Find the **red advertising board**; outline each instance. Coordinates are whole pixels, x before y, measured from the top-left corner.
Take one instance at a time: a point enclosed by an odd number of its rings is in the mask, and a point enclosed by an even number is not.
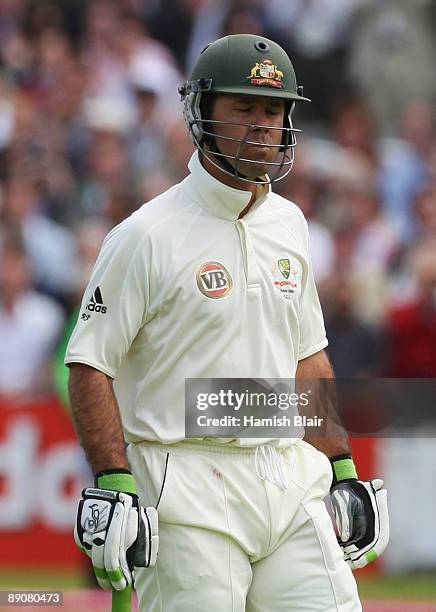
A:
[[[70,418],[64,407],[54,397],[23,406],[0,405],[0,567],[30,566],[47,567],[69,567],[83,564],[84,555],[75,547],[72,532],[77,505],[81,491],[90,478],[82,452],[77,442]]]
[[[86,563],[88,558],[75,547],[72,532],[77,506],[82,488],[92,482],[83,454],[79,446],[68,414],[58,400],[51,398],[23,406],[16,407],[0,404],[0,567],[34,566],[41,567],[71,568]],[[367,439],[356,439],[351,442],[360,477],[365,479],[374,477],[377,471],[377,440]]]

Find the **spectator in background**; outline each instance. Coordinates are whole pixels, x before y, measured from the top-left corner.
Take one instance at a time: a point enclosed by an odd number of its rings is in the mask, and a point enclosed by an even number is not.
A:
[[[278,183],[277,190],[283,197],[295,203],[303,212],[308,222],[310,241],[310,253],[314,275],[318,291],[322,300],[324,285],[329,282],[336,265],[334,237],[328,228],[317,220],[316,216],[320,205],[321,193],[321,185],[306,173],[306,172],[289,174],[283,181]]]
[[[88,151],[88,175],[81,186],[80,206],[82,219],[92,217],[105,216],[110,207],[111,199],[115,193],[124,192],[134,189],[135,183],[132,169],[129,163],[127,137],[118,127],[115,123],[111,125],[102,123],[103,118],[97,114],[95,118],[96,126],[90,133],[90,143]]]
[[[40,212],[62,223],[71,221],[75,186],[74,171],[68,158],[67,144],[68,130],[66,126],[72,113],[62,116],[62,105],[56,103],[63,100],[65,109],[66,98],[53,93],[62,89],[68,78],[64,75],[70,75],[69,69],[75,61],[67,62],[65,54],[60,57],[65,62],[63,74],[55,65],[54,57],[59,47],[66,50],[62,36],[52,33],[45,40],[44,44],[35,44],[35,60],[33,78],[26,86],[11,84],[8,100],[14,106],[11,120],[12,130],[1,163],[2,176],[6,178],[15,175],[23,176],[25,181],[32,181],[37,188]],[[78,95],[67,103],[74,108]],[[44,58],[44,62],[36,51],[42,49],[41,54]],[[66,87],[65,96],[73,90]]]
[[[35,394],[46,392],[50,389],[48,373],[48,363],[63,327],[64,319],[61,308],[52,299],[33,290],[30,266],[19,232],[10,229],[5,231],[0,244],[0,393],[1,399],[11,403],[32,398]]]
[[[296,0],[284,2],[280,0],[270,0],[265,6],[268,28],[277,40],[281,41],[292,57],[297,74],[304,74],[305,94],[312,99],[312,104],[306,106],[302,111],[302,117],[318,122],[329,118],[336,102],[350,92],[345,75],[346,52],[349,41],[350,22],[356,8],[363,0]]]
[[[416,234],[415,236],[416,242],[428,242],[432,241],[436,242],[436,181],[425,186],[417,195],[414,204],[414,211],[416,218]]]
[[[429,245],[436,244],[436,181],[423,187],[414,200],[411,210],[411,216],[413,220],[413,225],[410,231],[411,239],[404,244],[398,256],[391,279],[390,298],[391,307],[398,307],[409,304],[416,299],[418,292],[418,278],[414,268],[410,264],[416,245]]]
[[[329,339],[329,356],[332,362],[336,376],[340,378],[369,377],[376,376],[380,373],[381,357],[380,329],[376,327],[368,325],[358,317],[355,311],[355,293],[353,285],[352,275],[346,272],[333,274],[324,291],[324,309],[326,313],[326,329]]]
[[[29,258],[33,277],[33,282],[39,290],[58,299],[61,303],[68,299],[72,289],[72,282],[76,253],[76,248],[72,234],[68,229],[50,219],[44,212],[43,203],[38,192],[38,185],[29,176],[19,175],[12,175],[8,180],[5,186],[2,203],[0,209],[2,222],[18,228],[23,238],[24,245]]]
[[[75,238],[77,246],[77,256],[74,278],[74,309],[78,306],[84,289],[88,283],[91,272],[96,260],[105,236],[110,232],[111,226],[106,220],[95,218],[86,221],[76,227],[75,232]]]
[[[238,34],[242,32],[249,34],[255,34],[262,35],[265,30],[264,16],[264,12],[258,2],[242,1],[241,0],[229,6],[222,25],[222,35],[229,35]]]
[[[93,0],[87,4],[84,23],[84,30],[81,43],[81,47],[88,77],[88,89],[87,93],[88,97],[106,96],[114,99],[126,97],[126,77],[124,58],[120,57],[119,49],[117,45],[118,36],[120,33],[121,5],[112,0]]]
[[[364,189],[356,189],[349,192],[348,206],[350,214],[349,219],[356,235],[354,251],[352,259],[352,267],[356,270],[363,270],[367,273],[376,273],[387,274],[399,249],[400,242],[395,229],[384,214],[375,189],[369,186]]]
[[[153,76],[142,68],[131,72],[131,81],[136,100],[138,115],[136,125],[129,140],[130,156],[135,172],[142,174],[161,166],[162,160],[164,154],[162,126],[162,110],[159,104],[159,95],[158,78]]]
[[[232,0],[200,0],[197,4],[197,10],[193,13],[192,20],[191,30],[187,46],[185,60],[182,66],[185,68],[185,73],[189,73],[192,69],[198,57],[203,49],[212,41],[220,37],[223,33],[225,29],[224,23],[229,12],[235,4]],[[255,3],[251,0],[251,4]]]
[[[431,153],[429,159],[429,172],[430,180],[436,183],[436,137],[435,137],[432,144],[432,148]]]
[[[331,129],[331,134],[316,131],[309,136],[303,136],[303,146],[305,171],[321,183],[321,204],[319,219],[333,231],[342,231],[344,224],[348,224],[349,209],[348,200],[350,191],[363,190],[369,185],[375,185],[378,170],[379,158],[376,135],[371,115],[363,101],[347,98],[335,106],[334,119]]]
[[[84,175],[85,154],[88,144],[87,131],[82,110],[82,103],[85,96],[87,84],[87,74],[79,53],[73,47],[64,32],[44,28],[38,37],[35,48],[36,73],[39,81],[38,87],[40,104],[43,115],[40,120],[46,129],[50,128],[50,140],[56,134],[56,141],[53,147],[55,152],[50,163],[50,167],[55,167],[58,175],[60,162],[53,164],[54,160],[61,160],[67,169],[63,173],[69,172],[69,184],[63,184],[59,189],[63,196],[57,198],[57,219],[64,219],[69,225],[73,220],[71,209],[75,207],[71,201],[65,202],[65,194],[72,193],[76,199],[74,179]]]
[[[53,382],[58,396],[64,405],[69,409],[68,386],[68,369],[64,364],[64,359],[66,348],[80,312],[80,304],[82,296],[104,239],[111,228],[104,220],[94,219],[77,226],[75,233],[78,254],[73,282],[74,286],[70,307],[70,314],[68,318],[54,356],[52,367]]]
[[[352,276],[355,313],[361,320],[371,325],[379,325],[384,317],[388,302],[388,285],[389,275],[400,247],[400,242],[394,227],[389,222],[381,208],[379,199],[374,188],[370,186],[362,187],[349,187],[344,201],[341,254],[338,258],[343,269],[347,270]]]
[[[410,262],[412,273],[415,277],[417,288],[416,297],[407,304],[392,309],[387,319],[387,329],[388,349],[386,367],[387,376],[398,377],[436,377],[436,241],[433,240],[416,247],[410,255]]]
[[[431,168],[435,135],[434,106],[427,102],[412,101],[407,103],[402,117],[400,130],[397,138],[384,139],[381,146],[382,154],[380,173],[380,186],[384,209],[389,216],[389,220],[398,230],[405,241],[413,240],[416,231],[413,207],[413,201],[422,187],[431,177]]]
[[[399,128],[401,115],[411,96],[416,99],[434,103],[436,88],[434,61],[436,54],[434,34],[429,17],[431,0],[368,0],[357,11],[349,36],[350,46],[348,73],[357,94],[366,101],[374,114],[379,131],[391,133]]]
[[[5,77],[9,82],[22,85],[26,85],[31,82],[33,75],[32,71],[33,55],[34,52],[31,43],[22,31],[23,25],[19,20],[10,29],[7,35],[0,37],[0,49],[3,71]]]
[[[187,67],[186,63],[188,50],[196,17],[204,5],[208,4],[212,6],[214,2],[219,3],[219,13],[223,4],[222,0],[183,0],[158,0],[156,10],[147,18],[147,24],[153,37],[164,44],[167,48],[171,50],[178,63],[178,67],[182,72],[186,71]],[[214,40],[208,38],[206,44]],[[215,29],[211,28],[211,32]]]
[[[12,89],[8,86],[4,80],[0,78],[0,155],[7,149],[12,139],[14,131],[15,115],[13,102]],[[0,165],[0,171],[1,169],[1,163]]]
[[[138,202],[136,196],[136,189],[134,194],[131,190],[125,190],[121,189],[110,193],[105,211],[105,215],[101,221],[108,224],[111,229],[122,222],[138,208]]]
[[[125,64],[127,68],[127,75],[130,83],[135,87],[156,93],[161,125],[179,115],[180,103],[180,96],[177,89],[177,84],[183,81],[182,75],[177,68],[175,60],[169,49],[150,37],[148,30],[131,17],[125,17],[122,23],[122,35],[126,42],[123,50]]]
[[[354,98],[343,98],[335,107],[333,115],[333,138],[335,143],[345,151],[354,156],[359,158],[373,168],[377,168],[379,158],[377,149],[376,132],[373,117],[365,103],[358,99]]]
[[[141,177],[141,181],[139,189],[140,201],[146,202],[155,197],[172,186],[175,182],[183,180],[187,175],[187,165],[191,156],[194,151],[194,146],[186,130],[186,124],[182,118],[179,118],[168,126],[164,136],[164,158],[160,168],[155,169]]]
[[[187,175],[187,165],[194,151],[194,146],[189,136],[186,131],[186,126],[180,117],[168,127],[165,136],[165,156],[164,165],[170,173],[173,180],[180,181]]]
[[[9,0],[9,2],[2,2],[0,8],[0,45],[15,35],[20,28],[25,14],[25,8],[26,0]]]

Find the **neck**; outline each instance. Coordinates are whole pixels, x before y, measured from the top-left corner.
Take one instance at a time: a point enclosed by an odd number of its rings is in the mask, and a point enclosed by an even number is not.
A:
[[[257,185],[254,183],[246,182],[235,176],[231,176],[227,174],[222,170],[214,165],[211,161],[207,159],[204,155],[200,154],[200,162],[209,174],[224,184],[232,188],[247,192],[251,192],[252,195],[248,204],[240,214],[238,218],[242,218],[246,214],[247,214],[256,199],[257,191]]]

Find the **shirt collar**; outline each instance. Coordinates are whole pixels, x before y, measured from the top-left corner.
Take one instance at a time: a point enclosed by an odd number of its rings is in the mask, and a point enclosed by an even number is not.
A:
[[[191,174],[191,185],[196,195],[196,200],[201,207],[213,215],[224,219],[233,221],[237,220],[240,214],[248,204],[252,196],[251,192],[237,189],[228,186],[212,176],[201,164],[198,151],[195,151],[191,158],[188,166]],[[260,205],[265,200],[271,189],[269,185],[258,185],[257,198],[251,207],[247,216],[252,214]]]

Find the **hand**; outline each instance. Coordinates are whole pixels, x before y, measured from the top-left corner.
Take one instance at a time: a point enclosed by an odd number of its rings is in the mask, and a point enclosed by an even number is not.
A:
[[[354,478],[336,482],[332,487],[330,494],[338,532],[338,541],[344,552],[345,559],[353,570],[364,567],[382,554],[389,542],[389,520],[387,504],[387,489],[382,489],[383,481],[379,479],[368,481],[361,481]]]
[[[83,498],[80,502],[74,532],[75,543],[92,559],[94,571],[99,584],[104,589],[122,590],[133,583],[133,567],[150,567],[155,565],[158,551],[158,516],[155,507],[142,508],[139,504],[137,494],[98,488],[87,488],[82,491]]]

